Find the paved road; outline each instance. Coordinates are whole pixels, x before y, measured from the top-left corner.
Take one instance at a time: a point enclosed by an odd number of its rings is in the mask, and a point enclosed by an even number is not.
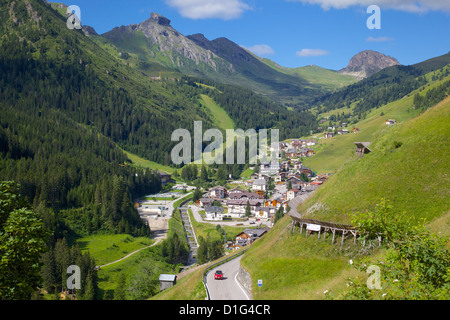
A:
[[[236,277],[240,267],[240,261],[243,256],[241,256],[215,268],[210,271],[207,275],[207,284],[210,294],[211,300],[251,300],[237,281]],[[222,270],[224,274],[224,280],[214,280],[214,274],[216,270]]]
[[[282,198],[284,194],[288,191],[285,183],[284,183],[280,185],[276,185],[272,195],[270,198],[270,200],[273,200],[278,198]]]
[[[315,192],[313,191],[309,192],[303,192],[295,198],[293,199],[289,202],[289,207],[292,209],[288,212],[291,217],[295,217],[300,218],[303,216],[297,211],[298,206],[309,198]]]

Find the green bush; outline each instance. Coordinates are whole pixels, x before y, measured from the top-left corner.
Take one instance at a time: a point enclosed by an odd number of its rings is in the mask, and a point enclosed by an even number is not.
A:
[[[446,246],[447,239],[432,234],[421,224],[406,214],[401,215],[395,214],[388,202],[383,199],[374,211],[360,213],[355,215],[353,222],[358,225],[367,238],[383,235],[385,251],[384,261],[373,262],[366,258],[354,263],[354,267],[363,272],[367,272],[367,266],[374,265],[379,268],[380,282],[379,288],[374,288],[364,281],[364,277],[350,279],[349,290],[340,298],[347,299],[406,299],[423,300],[450,299],[450,255]]]

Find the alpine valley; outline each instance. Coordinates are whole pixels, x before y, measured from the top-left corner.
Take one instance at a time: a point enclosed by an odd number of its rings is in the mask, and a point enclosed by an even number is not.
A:
[[[449,298],[448,250],[449,200],[449,133],[450,53],[403,66],[396,58],[371,50],[356,52],[344,69],[332,70],[313,65],[290,69],[258,55],[226,38],[208,39],[201,33],[184,35],[172,27],[170,19],[154,12],[147,20],[98,34],[92,26],[70,29],[66,23],[72,15],[66,4],[35,0],[0,0],[0,300],[54,299],[115,300],[203,300],[210,296],[204,286],[211,263],[226,263],[220,260],[241,249],[243,238],[250,247],[242,259],[239,270],[255,299],[375,298],[370,291],[345,287],[347,276],[361,275],[345,263],[350,258],[384,259],[396,263],[386,274],[397,274],[412,287],[388,288],[387,298]],[[224,133],[228,129],[279,129],[281,161],[271,165],[227,164],[172,164],[171,152],[176,144],[171,134],[180,127],[194,133],[195,122],[200,120],[204,131],[215,128]],[[289,232],[296,227],[294,215],[362,226],[366,232],[399,237],[382,247],[357,250],[347,244],[342,251],[329,243]],[[409,225],[393,228],[374,226],[375,217],[351,218],[358,213],[380,211],[396,213],[408,211],[413,218],[448,238],[434,242]],[[75,265],[81,269],[80,288],[69,288],[67,267]],[[363,157],[355,156],[355,141],[369,141],[362,153]],[[336,296],[317,294],[325,288],[334,288]],[[395,209],[383,203],[386,189]],[[181,279],[164,288],[173,273]],[[257,279],[264,279],[265,287],[257,291]],[[400,237],[400,229],[417,237]],[[404,275],[400,266],[407,266],[412,273]],[[309,200],[298,202],[307,192]],[[407,243],[418,245],[408,251]],[[186,315],[194,307],[186,305]],[[224,285],[232,276],[225,274]]]

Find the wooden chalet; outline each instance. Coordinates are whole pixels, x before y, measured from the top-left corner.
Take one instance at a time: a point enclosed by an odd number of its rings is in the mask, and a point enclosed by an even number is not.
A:
[[[368,147],[370,144],[370,142],[355,142],[356,148],[356,155],[360,158],[362,158],[364,155],[365,154],[372,152],[372,150]]]

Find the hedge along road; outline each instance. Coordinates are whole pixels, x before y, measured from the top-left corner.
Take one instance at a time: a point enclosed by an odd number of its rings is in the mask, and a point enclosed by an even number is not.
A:
[[[243,256],[244,255],[240,255],[239,257],[216,267],[209,271],[206,278],[206,282],[210,295],[210,300],[250,300],[250,298],[242,286],[238,283],[237,279],[237,275],[239,271],[240,265],[240,261]],[[216,270],[221,270],[224,276],[223,280],[214,280],[214,274]]]

